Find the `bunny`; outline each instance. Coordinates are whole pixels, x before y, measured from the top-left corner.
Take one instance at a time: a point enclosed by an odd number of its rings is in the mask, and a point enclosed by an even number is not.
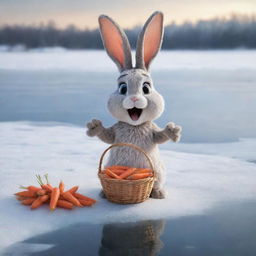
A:
[[[149,18],[145,24],[137,40],[136,55],[136,66],[133,68],[130,44],[123,30],[109,17],[105,15],[100,15],[99,20],[100,30],[103,43],[106,50],[111,59],[115,62],[119,70],[120,74],[117,80],[118,87],[110,96],[107,106],[109,111],[118,122],[109,128],[105,128],[99,120],[94,119],[87,124],[87,136],[96,136],[104,142],[109,144],[118,143],[127,143],[134,144],[142,148],[151,158],[156,175],[153,188],[150,197],[160,199],[164,198],[166,194],[164,188],[164,167],[160,159],[158,145],[167,141],[172,140],[176,142],[180,140],[181,132],[181,127],[169,122],[164,129],[160,128],[152,121],[160,117],[164,110],[164,98],[155,90],[149,71],[149,66],[161,47],[163,35],[163,14],[160,12],[154,12]],[[114,147],[111,151],[106,166],[116,165],[133,166],[139,168],[149,168],[149,164],[142,154],[129,147]]]

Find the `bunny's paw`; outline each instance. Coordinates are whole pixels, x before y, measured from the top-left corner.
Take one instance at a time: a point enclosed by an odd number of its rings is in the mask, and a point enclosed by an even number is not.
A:
[[[174,141],[174,142],[178,142],[180,140],[181,134],[182,129],[181,126],[176,125],[173,123],[168,123],[165,129],[165,131],[168,137]]]
[[[99,120],[93,119],[91,122],[87,123],[87,129],[88,127],[87,134],[89,136],[95,136],[102,132],[103,131],[103,127],[101,121]]]
[[[166,192],[162,189],[155,189],[153,188],[151,193],[150,196],[151,198],[158,199],[164,199],[166,196]]]

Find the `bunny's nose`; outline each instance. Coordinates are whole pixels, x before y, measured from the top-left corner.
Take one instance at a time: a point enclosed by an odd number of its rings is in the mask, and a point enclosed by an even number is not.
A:
[[[139,99],[136,97],[131,97],[130,99],[134,102],[138,101]]]

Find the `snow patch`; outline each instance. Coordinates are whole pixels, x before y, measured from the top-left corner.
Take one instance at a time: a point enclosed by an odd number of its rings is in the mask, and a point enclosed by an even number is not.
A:
[[[97,168],[100,155],[107,146],[97,139],[88,138],[82,128],[60,124],[53,126],[21,122],[0,123],[0,164],[1,168],[0,191],[0,223],[1,229],[0,238],[1,242],[0,249],[34,235],[57,229],[68,225],[82,222],[86,223],[103,223],[111,221],[130,221],[150,219],[168,218],[188,215],[201,214],[218,203],[228,201],[235,201],[251,199],[255,199],[256,187],[256,165],[251,163],[236,159],[232,159],[228,157],[178,152],[162,149],[161,154],[167,168],[167,178],[166,187],[169,195],[167,199],[162,200],[150,199],[141,204],[129,205],[121,205],[113,204],[103,199],[99,198],[98,194],[101,188],[97,175]],[[98,200],[97,204],[91,208],[74,209],[72,212],[60,209],[51,213],[46,206],[34,211],[32,211],[18,202],[13,195],[18,189],[19,185],[36,184],[35,175],[48,172],[52,184],[58,184],[61,178],[69,187],[76,185],[80,185],[80,192]],[[205,151],[207,152],[208,144],[204,144]]]

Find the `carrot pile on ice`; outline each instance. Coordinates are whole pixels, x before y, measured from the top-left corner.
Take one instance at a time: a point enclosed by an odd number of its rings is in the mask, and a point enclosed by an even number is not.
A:
[[[40,175],[36,176],[40,187],[32,186],[24,187],[22,186],[19,188],[27,190],[16,193],[17,199],[24,205],[30,206],[31,209],[35,209],[39,207],[45,203],[49,203],[50,210],[54,210],[59,207],[67,209],[71,209],[76,206],[79,207],[91,206],[97,201],[93,199],[76,192],[78,191],[78,186],[75,186],[70,189],[65,191],[65,184],[61,181],[58,187],[54,187],[49,183],[47,173],[45,176],[46,183],[44,183]]]
[[[152,177],[153,175],[153,171],[149,169],[145,168],[135,168],[127,166],[115,165],[107,167],[106,167],[104,171],[102,173],[106,175],[108,178],[112,178],[122,180],[120,179],[133,180],[143,179],[145,178]]]

